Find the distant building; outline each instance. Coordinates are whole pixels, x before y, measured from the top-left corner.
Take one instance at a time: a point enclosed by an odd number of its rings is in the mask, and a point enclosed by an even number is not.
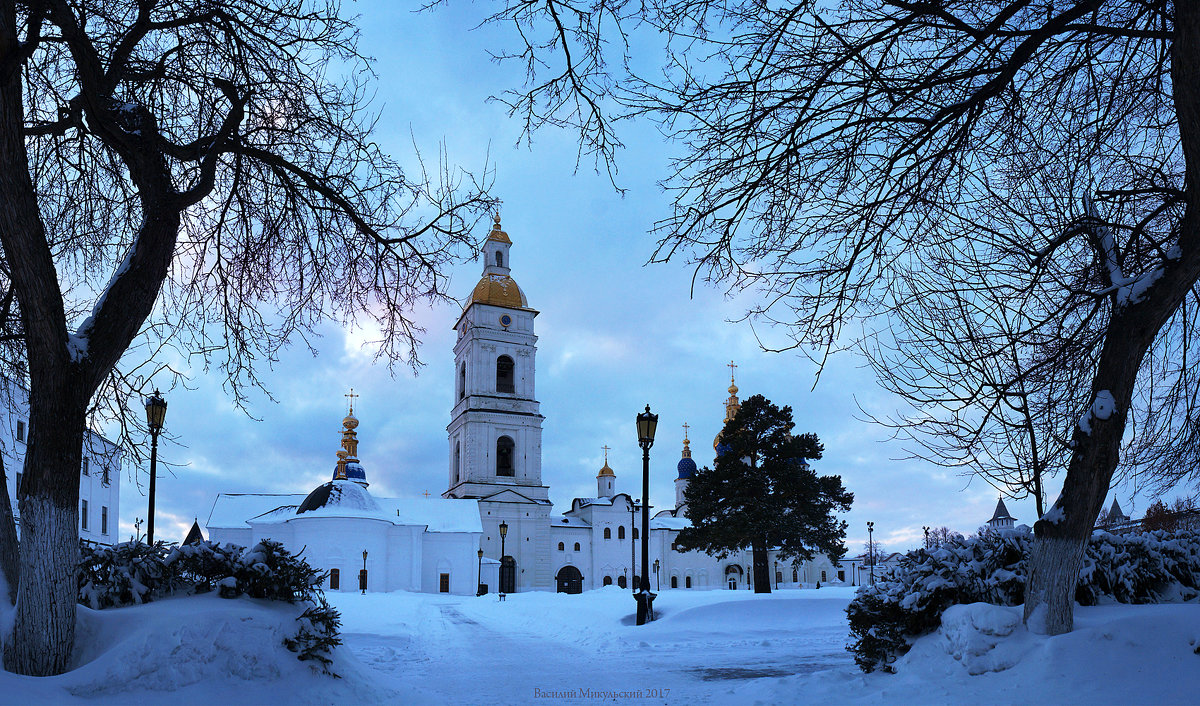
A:
[[[990,529],[1013,529],[1015,522],[1015,518],[1010,515],[1001,497],[998,502],[992,518],[986,522],[986,526]]]
[[[123,453],[117,445],[92,430],[85,430],[80,475],[79,535],[81,539],[100,544],[118,543],[120,498],[119,493]],[[28,390],[13,381],[2,381],[7,387],[7,403],[0,412],[6,419],[0,425],[0,451],[3,455],[9,498],[19,534],[21,522],[17,491],[23,480],[26,448],[29,432],[29,413]]]

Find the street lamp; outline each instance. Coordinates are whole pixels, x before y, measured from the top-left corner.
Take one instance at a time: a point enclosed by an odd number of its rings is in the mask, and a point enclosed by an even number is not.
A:
[[[631,549],[631,561],[630,565],[631,571],[636,565],[636,557],[635,548],[637,543],[632,538],[633,529],[636,524],[636,517],[637,501],[633,500],[630,505],[631,517],[631,537],[630,541]],[[635,602],[639,588],[634,581],[631,585],[631,590],[635,597]]]
[[[505,547],[505,541],[508,530],[508,524],[502,521],[499,526],[499,530],[502,542],[500,573],[500,580],[499,593],[501,602],[505,599],[506,585],[509,572],[507,563],[505,561],[506,554]]]
[[[660,563],[660,559],[655,559],[653,566],[654,571],[656,578],[656,591],[660,591],[661,587],[659,575]]]
[[[362,554],[363,558],[363,568],[360,573],[360,590],[363,595],[365,595],[365,590],[367,586],[367,563],[368,551],[364,550]]]
[[[154,528],[157,450],[157,441],[164,424],[167,403],[156,387],[152,396],[144,400],[148,425],[152,439],[147,528],[147,544],[154,545]]]
[[[779,588],[779,584],[780,574],[778,570],[778,563],[777,558],[774,562],[775,589],[778,590]]]
[[[873,522],[869,521],[867,524],[869,533],[868,552],[868,559],[870,566],[870,582],[872,586],[874,584],[875,548],[873,542]]]
[[[478,561],[477,576],[477,597],[483,595],[481,573],[482,558],[484,553],[481,547],[477,552]]]
[[[648,514],[649,506],[649,451],[653,444],[658,419],[658,415],[651,413],[647,403],[644,413],[638,413],[636,420],[639,444],[643,451],[642,531],[641,536],[642,550],[641,591],[636,594],[637,606],[637,625],[644,625],[652,613],[652,603],[654,596],[649,590],[648,534],[649,520]]]

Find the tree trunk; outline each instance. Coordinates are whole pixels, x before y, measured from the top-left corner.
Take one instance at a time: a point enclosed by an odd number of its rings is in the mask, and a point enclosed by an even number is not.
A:
[[[1024,610],[1024,620],[1030,631],[1039,634],[1055,635],[1070,632],[1073,628],[1073,616],[1074,598],[1086,542],[1067,538],[1038,537],[1035,541],[1029,561]]]
[[[79,551],[78,508],[79,485],[86,403],[78,399],[79,384],[61,378],[47,385],[35,379],[31,388],[31,414],[23,484],[25,491],[19,502],[22,525],[19,588],[12,639],[5,644],[4,665],[8,671],[33,676],[49,676],[65,672],[70,663],[74,641]]]
[[[754,589],[755,593],[771,593],[771,582],[769,574],[768,557],[768,552],[766,542],[756,542],[752,545],[753,559],[753,575]]]
[[[18,541],[12,507],[8,492],[8,480],[7,469],[0,455],[0,494],[4,498],[0,503],[0,568],[8,588],[8,597],[11,605],[15,605],[18,591],[19,573]],[[14,495],[19,494],[19,489],[15,489]]]

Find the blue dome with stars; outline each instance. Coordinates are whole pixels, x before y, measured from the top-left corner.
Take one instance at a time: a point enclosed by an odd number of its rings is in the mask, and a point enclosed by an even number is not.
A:
[[[693,459],[689,457],[684,457],[679,462],[677,466],[678,474],[678,479],[689,479],[693,478],[697,470],[697,466]]]

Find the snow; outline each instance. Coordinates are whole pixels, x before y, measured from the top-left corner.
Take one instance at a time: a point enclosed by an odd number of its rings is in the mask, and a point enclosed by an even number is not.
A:
[[[1020,625],[1020,609],[978,604],[951,607],[938,631],[919,640],[896,664],[897,674],[862,674],[845,648],[847,630],[844,610],[855,589],[848,587],[778,591],[767,596],[745,591],[662,590],[654,604],[659,620],[641,628],[633,624],[634,602],[628,590],[610,587],[573,596],[546,592],[510,594],[503,604],[493,594],[479,598],[402,592],[361,595],[349,591],[326,595],[342,613],[344,646],[336,648],[333,668],[342,679],[320,676],[280,645],[284,636],[295,632],[301,607],[246,599],[224,600],[211,595],[160,601],[136,607],[95,611],[80,607],[76,668],[63,676],[39,679],[0,673],[0,688],[9,703],[102,704],[157,703],[445,704],[599,703],[606,691],[649,704],[889,703],[1086,704],[1191,704],[1200,687],[1197,650],[1200,645],[1200,611],[1195,604],[1077,606],[1074,633],[1052,637],[1035,635]]]
[[[1113,394],[1108,390],[1102,390],[1097,393],[1091,408],[1091,413],[1095,418],[1103,420],[1108,419],[1116,408],[1116,404]]]

